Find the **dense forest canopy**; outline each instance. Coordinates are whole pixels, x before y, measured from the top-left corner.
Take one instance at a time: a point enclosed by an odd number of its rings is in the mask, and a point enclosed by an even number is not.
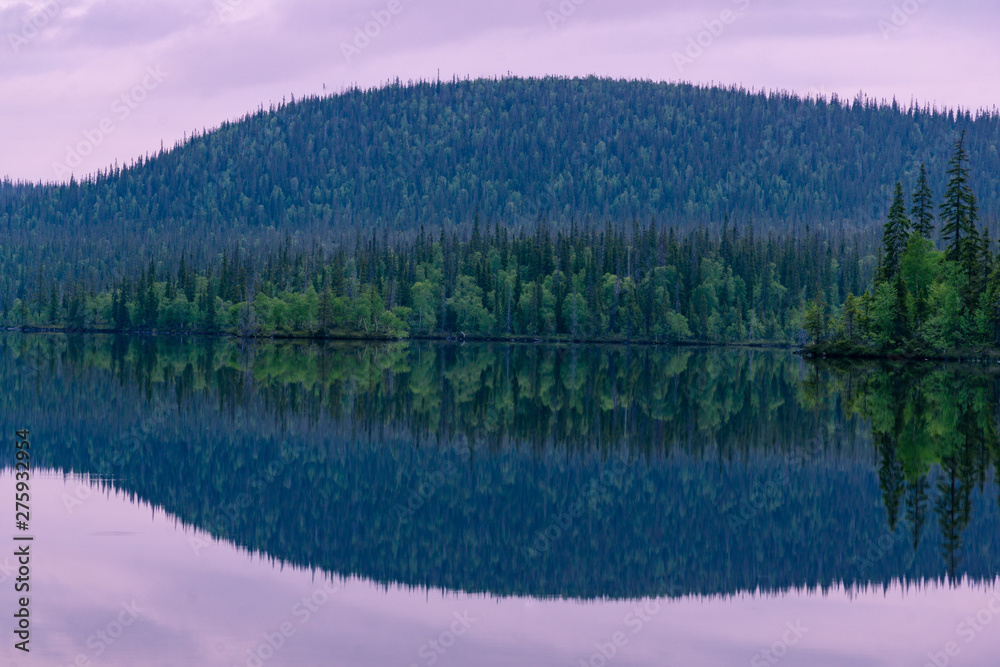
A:
[[[834,314],[819,298],[803,312],[803,322],[816,342],[814,352],[852,355],[898,353],[920,356],[942,352],[970,357],[983,353],[982,348],[1000,346],[1000,270],[989,225],[982,225],[979,201],[971,185],[970,157],[964,131],[956,143],[947,171],[948,183],[937,208],[924,166],[912,194],[910,208],[902,184],[897,182],[885,224],[874,285],[857,299],[850,294]],[[939,235],[942,243],[934,244]]]
[[[870,227],[882,218],[896,180],[915,181],[921,162],[927,164],[934,192],[943,192],[948,153],[958,131],[965,130],[978,168],[972,178],[984,221],[996,220],[1000,209],[1000,116],[899,106],[870,100],[804,99],[790,94],[611,79],[509,78],[391,85],[319,98],[295,100],[194,135],[173,149],[66,184],[0,184],[0,297],[9,305],[22,285],[37,285],[39,278],[106,285],[154,258],[176,264],[182,251],[201,268],[237,240],[247,250],[277,246],[287,233],[304,248],[370,230],[414,233],[420,226],[468,229],[477,211],[485,224],[499,223],[515,228],[545,219],[553,224],[655,221],[686,232],[700,224],[719,225],[726,219],[761,229],[800,230],[806,225],[831,229]]]
[[[5,185],[5,214],[17,218],[100,226],[118,218],[157,227],[165,223],[274,225],[319,223],[354,228],[387,225],[400,230],[425,224],[468,222],[478,209],[486,219],[514,224],[544,216],[559,222],[587,216],[621,219],[657,217],[690,224],[719,221],[726,215],[767,224],[870,222],[880,218],[893,183],[903,174],[915,176],[921,162],[942,167],[956,130],[968,130],[971,150],[982,155],[984,170],[975,186],[990,214],[1000,205],[1000,116],[880,104],[872,100],[803,99],[791,94],[607,79],[509,79],[399,85],[302,100],[258,112],[187,140],[182,146],[64,187]]]
[[[476,218],[466,240],[457,233],[432,235],[421,229],[412,241],[391,242],[376,235],[328,254],[319,246],[297,253],[288,244],[264,256],[232,249],[215,266],[199,272],[182,259],[176,268],[152,261],[137,273],[102,291],[50,282],[4,311],[0,323],[81,330],[225,333],[243,336],[378,337],[447,336],[500,338],[525,337],[568,340],[762,342],[804,340],[803,311],[808,303],[840,304],[847,295],[860,294],[870,283],[877,264],[873,238],[805,230],[798,238],[758,234],[726,224],[714,235],[704,228],[682,235],[654,224],[581,228],[574,225],[557,233],[544,223],[516,233],[504,226],[481,226]]]

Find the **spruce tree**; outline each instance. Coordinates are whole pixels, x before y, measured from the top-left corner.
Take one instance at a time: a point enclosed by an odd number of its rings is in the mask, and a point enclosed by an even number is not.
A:
[[[858,319],[860,313],[856,299],[852,293],[848,293],[843,305],[843,320],[845,332],[848,339],[853,342],[855,339],[855,331]]]
[[[986,245],[990,243],[988,238],[983,238],[974,224],[967,228],[966,235],[962,248],[961,265],[965,280],[963,293],[968,308],[973,309],[978,302],[980,295],[985,287],[984,270],[982,259],[983,255],[986,251]]]
[[[187,284],[188,278],[188,274],[186,266],[186,253],[182,252],[177,273],[177,282],[180,289],[184,290]]]
[[[908,293],[901,273],[897,272],[895,276],[896,306],[893,321],[893,330],[895,341],[904,341],[908,337],[909,331],[907,312]]]
[[[47,320],[51,324],[55,324],[58,322],[59,308],[58,298],[57,297],[55,283],[51,287],[50,296],[48,306]]]
[[[217,312],[216,295],[217,293],[211,271],[209,271],[205,292],[201,296],[200,309],[202,313],[201,326],[203,331],[213,332],[216,330],[217,322]]]
[[[950,161],[948,170],[949,180],[941,210],[943,223],[941,229],[942,235],[947,243],[946,258],[952,261],[963,261],[967,256],[963,247],[964,238],[969,235],[970,229],[974,233],[978,208],[975,197],[969,184],[969,172],[968,167],[969,155],[965,147],[965,131],[963,131],[955,147],[955,153]]]
[[[910,231],[910,222],[906,212],[903,190],[901,183],[897,182],[894,193],[894,197],[887,220],[884,226],[883,239],[883,253],[881,269],[881,279],[888,282],[893,280],[898,274],[900,259],[905,250]]]
[[[120,288],[113,299],[112,314],[113,324],[115,331],[127,331],[130,327],[130,318],[127,303],[127,297],[123,288]]]
[[[914,232],[921,234],[925,239],[932,240],[934,216],[933,207],[933,193],[928,183],[926,165],[921,163],[921,169],[917,184],[913,194],[913,206],[911,210]]]
[[[318,315],[320,330],[324,333],[329,332],[333,327],[333,294],[331,288],[327,284],[321,293],[318,306]]]
[[[983,284],[986,285],[995,268],[993,248],[993,242],[988,228],[984,228],[980,250],[980,265]]]
[[[156,288],[155,263],[151,258],[147,276],[146,295],[144,301],[144,316],[145,326],[154,329],[157,327],[159,302],[158,294]]]
[[[112,305],[111,312],[112,326],[117,329],[116,324],[119,317],[120,304],[119,301],[119,295],[117,291],[112,292]]]

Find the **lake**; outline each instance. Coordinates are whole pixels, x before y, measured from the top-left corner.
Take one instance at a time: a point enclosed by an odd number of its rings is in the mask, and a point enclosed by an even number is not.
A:
[[[0,598],[9,629],[0,653],[10,665],[203,665],[208,666],[653,665],[995,665],[1000,651],[1000,494],[997,484],[1000,369],[990,365],[811,362],[785,350],[407,342],[378,344],[0,333],[0,375],[4,388],[0,426],[7,442],[0,488],[9,516],[5,539],[14,538],[14,432],[31,429],[31,653],[14,650],[14,546],[0,558]]]

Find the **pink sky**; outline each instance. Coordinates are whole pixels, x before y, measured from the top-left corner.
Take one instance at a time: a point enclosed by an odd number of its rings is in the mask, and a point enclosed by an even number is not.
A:
[[[715,0],[700,3],[644,0],[435,0],[0,0],[0,178],[55,181],[71,152],[79,156],[74,172],[81,175],[171,145],[193,129],[208,128],[288,96],[335,92],[351,84],[370,86],[393,79],[505,75],[588,75],[729,84],[853,98],[860,90],[873,97],[976,109],[997,107],[1000,88],[1000,42],[995,36],[1000,7],[992,0],[851,0],[823,3],[801,0]],[[356,33],[378,17],[384,25],[367,26],[374,37],[355,40]]]
[[[278,565],[180,525],[172,515],[92,487],[87,481],[38,471],[33,478],[33,527],[37,539],[32,564],[34,634],[31,659],[21,664],[62,667],[84,658],[106,667],[197,665],[208,667],[256,664],[248,656],[287,623],[288,640],[263,664],[267,667],[429,665],[420,648],[450,629],[457,613],[471,622],[434,664],[441,666],[557,665],[602,664],[597,653],[620,633],[618,656],[605,664],[620,667],[779,664],[783,667],[922,667],[951,647],[947,664],[966,667],[995,666],[1000,646],[997,588],[974,585],[879,589],[848,594],[838,589],[825,594],[793,591],[781,596],[742,595],[734,598],[694,598],[607,602],[505,598],[386,586],[358,579],[347,580]],[[139,614],[111,644],[89,640],[119,619],[125,607]],[[13,497],[14,479],[8,470],[0,476],[0,497]],[[11,558],[0,556],[0,585],[8,587]],[[762,653],[787,640],[780,661],[769,662]],[[21,661],[9,641],[0,645],[2,659]],[[302,613],[301,600],[317,594],[310,615]]]

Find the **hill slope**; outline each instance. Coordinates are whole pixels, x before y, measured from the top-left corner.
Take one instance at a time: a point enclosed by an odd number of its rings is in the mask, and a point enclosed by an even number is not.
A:
[[[121,273],[119,263],[135,255],[188,252],[206,260],[241,234],[257,239],[299,232],[328,234],[375,228],[394,230],[470,221],[478,209],[484,220],[516,225],[542,217],[555,221],[656,219],[682,227],[731,219],[785,230],[806,224],[863,226],[883,219],[896,180],[910,187],[921,162],[927,162],[936,194],[944,190],[945,166],[958,130],[968,129],[975,188],[986,222],[1000,218],[1000,116],[908,109],[859,100],[852,102],[804,100],[785,94],[753,94],[743,90],[603,79],[511,79],[401,85],[298,101],[244,117],[136,164],[65,185],[0,184],[0,244],[7,247],[3,259],[19,271],[42,246],[67,263],[78,280]]]

